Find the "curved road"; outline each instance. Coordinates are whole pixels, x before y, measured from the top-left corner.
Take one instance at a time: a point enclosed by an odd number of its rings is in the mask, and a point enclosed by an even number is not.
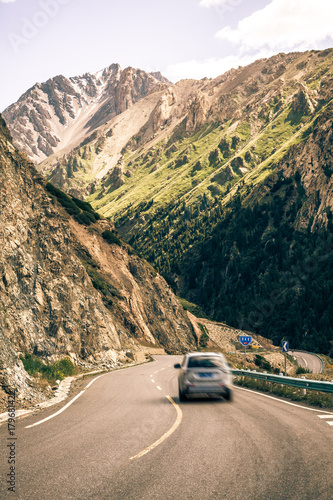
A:
[[[311,372],[315,374],[320,374],[322,371],[322,364],[319,358],[316,356],[307,352],[297,351],[293,350],[295,351],[289,351],[289,354],[295,357],[298,364],[300,366],[307,369]]]
[[[333,460],[333,413],[312,409],[236,387],[234,402],[230,403],[218,398],[195,398],[179,404],[177,390],[177,372],[172,365],[182,359],[178,356],[161,356],[154,362],[105,374],[86,384],[87,388],[69,405],[61,405],[17,421],[16,436],[16,493],[6,492],[6,476],[9,466],[4,459],[1,463],[0,497],[30,500],[66,499],[151,500],[169,500],[177,498],[188,500],[234,499],[241,500],[331,499],[333,488],[332,464]],[[0,428],[1,451],[7,456],[8,429],[3,424]],[[60,409],[64,410],[52,418]]]

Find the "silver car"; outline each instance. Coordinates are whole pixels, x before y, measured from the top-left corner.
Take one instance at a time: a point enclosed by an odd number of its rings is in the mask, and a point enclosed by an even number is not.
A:
[[[188,395],[201,393],[222,395],[226,400],[231,401],[233,396],[232,383],[232,374],[228,364],[223,354],[217,353],[208,353],[195,352],[186,354],[183,359],[181,364],[176,364],[173,366],[179,370],[178,380],[179,388],[179,397],[180,401],[184,401]]]

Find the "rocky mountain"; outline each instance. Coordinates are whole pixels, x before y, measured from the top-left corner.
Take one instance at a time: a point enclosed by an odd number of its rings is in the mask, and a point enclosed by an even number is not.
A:
[[[295,347],[329,353],[333,346],[332,257],[332,116],[333,50],[276,56],[233,71],[214,81],[201,82],[202,88],[192,99],[182,120],[172,128],[147,143],[144,138],[147,128],[141,130],[137,149],[134,141],[128,144],[118,171],[114,171],[105,176],[90,200],[101,213],[113,217],[120,232],[160,270],[179,294],[200,305],[216,320],[269,337],[278,345],[285,335]]]
[[[14,144],[17,148],[27,153],[30,158],[38,163],[55,152],[67,148],[72,148],[89,135],[97,128],[124,111],[138,101],[150,94],[166,86],[169,82],[159,73],[149,74],[143,71],[131,68],[121,69],[117,63],[94,74],[87,73],[82,76],[69,78],[60,75],[50,79],[44,83],[35,85],[21,96],[19,100],[4,111],[3,115],[12,133]]]
[[[1,205],[0,242],[0,382],[3,387],[8,386],[29,397],[38,395],[24,369],[20,356],[32,353],[50,362],[68,356],[77,365],[88,366],[97,365],[110,367],[126,359],[127,352],[134,360],[142,345],[162,347],[171,352],[179,352],[195,346],[191,324],[184,310],[162,277],[146,262],[116,236],[114,227],[109,221],[102,219],[86,204],[67,196],[46,182],[26,156],[14,147],[8,130],[0,116],[0,200]]]
[[[247,327],[271,338],[278,344],[286,331],[295,346],[329,353],[332,337],[331,263],[332,173],[331,133],[332,121],[333,49],[301,53],[280,54],[228,72],[215,79],[184,80],[172,85],[160,82],[144,97],[106,122],[97,114],[90,118],[96,126],[93,132],[79,135],[69,148],[60,149],[40,163],[39,168],[55,184],[75,196],[87,199],[100,214],[114,220],[118,231],[162,273],[177,292],[200,305],[217,321],[225,321],[237,328]],[[319,264],[318,273],[309,272],[309,262]],[[260,316],[260,321],[246,321],[250,314]],[[271,296],[271,289],[280,297],[276,302]]]

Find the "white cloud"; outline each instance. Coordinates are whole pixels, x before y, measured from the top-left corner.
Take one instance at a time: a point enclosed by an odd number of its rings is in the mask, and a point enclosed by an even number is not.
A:
[[[15,0],[0,0],[1,3],[11,3],[17,1]]]
[[[333,0],[272,0],[270,4],[246,18],[240,21],[235,29],[228,26],[219,31],[215,36],[219,39],[231,42],[238,45],[241,53],[265,47],[274,50],[283,50],[315,48],[314,45],[323,41],[329,37],[333,37],[333,26],[332,22],[333,12]],[[205,0],[209,2],[214,0]]]
[[[200,0],[199,5],[205,7],[209,8],[210,7],[221,5],[227,3],[228,3],[229,0]]]
[[[268,57],[272,55],[271,51],[262,50],[253,55],[247,54],[242,56],[236,55],[230,55],[220,58],[213,57],[202,61],[194,60],[184,62],[170,65],[161,73],[174,83],[185,78],[201,79],[205,77],[214,78],[224,73],[231,68],[237,68],[240,66],[245,66],[253,62],[258,59]]]
[[[216,38],[234,45],[232,53],[221,57],[212,57],[201,61],[193,60],[170,65],[162,73],[172,81],[176,82],[183,78],[201,79],[205,77],[217,77],[230,69],[245,66],[261,58],[268,58],[282,51],[289,52],[294,50],[301,51],[324,48],[322,46],[333,46],[333,0],[272,0],[268,5],[240,21],[235,29],[229,26],[225,27],[216,34]],[[204,7],[212,7],[220,5],[226,8],[240,3],[244,0],[200,0],[200,5]],[[224,44],[223,50],[228,50],[228,47]]]

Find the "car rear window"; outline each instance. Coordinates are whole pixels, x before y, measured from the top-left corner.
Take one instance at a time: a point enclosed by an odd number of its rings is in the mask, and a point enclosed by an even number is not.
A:
[[[219,358],[215,357],[201,357],[203,356],[194,357],[194,356],[189,358],[188,363],[188,368],[219,368],[223,367],[223,360]]]

